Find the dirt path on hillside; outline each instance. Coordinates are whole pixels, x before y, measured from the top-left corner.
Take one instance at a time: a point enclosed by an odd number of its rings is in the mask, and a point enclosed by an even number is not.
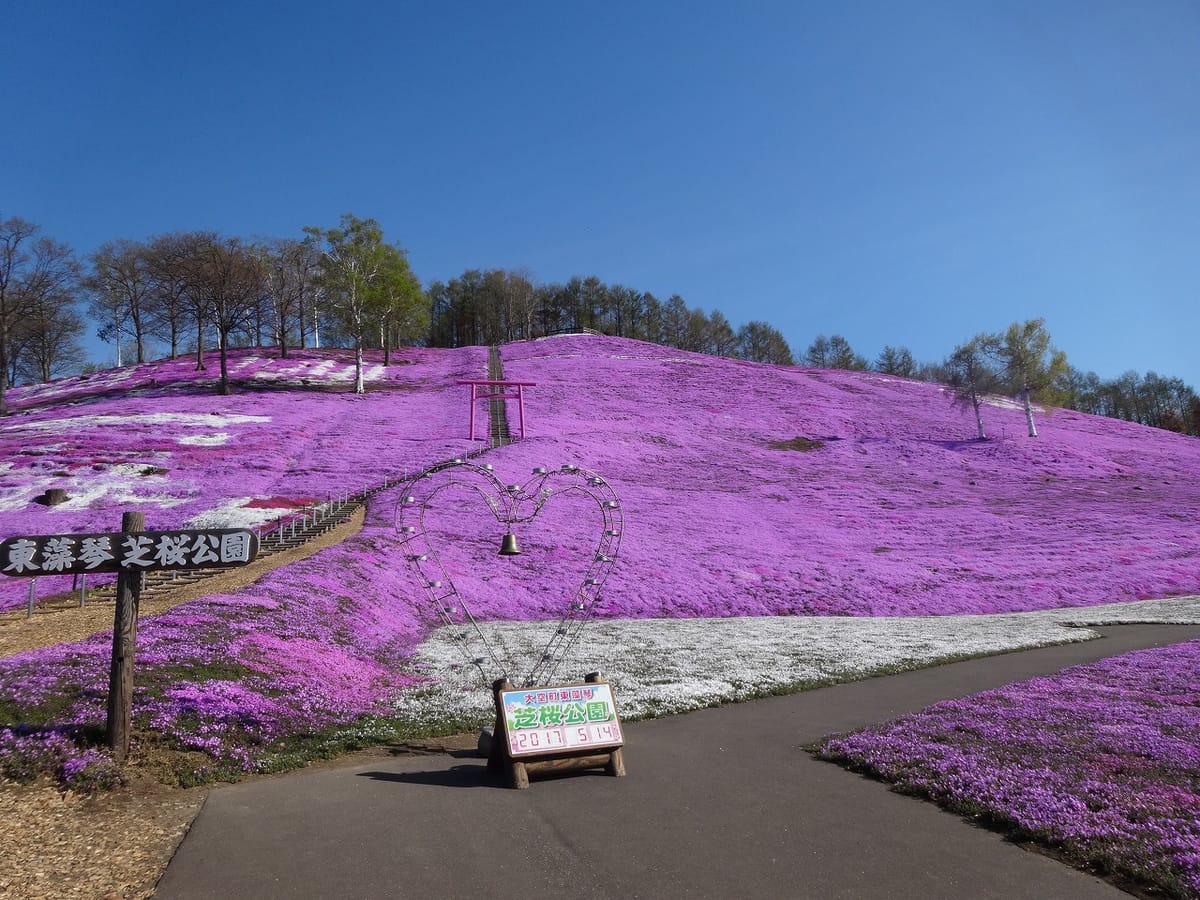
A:
[[[114,611],[113,603],[100,603],[84,607],[72,606],[58,608],[46,606],[36,609],[31,619],[23,609],[0,614],[0,658],[20,652],[82,640],[94,634],[112,630]],[[357,534],[363,523],[366,507],[360,507],[346,522],[295,549],[267,556],[246,566],[228,570],[201,580],[143,598],[139,606],[139,621],[154,616],[182,603],[212,594],[234,592],[282,566],[301,560]]]

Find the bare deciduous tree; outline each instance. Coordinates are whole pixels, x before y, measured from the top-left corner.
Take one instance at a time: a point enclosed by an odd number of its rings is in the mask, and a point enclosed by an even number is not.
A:
[[[11,372],[10,339],[38,304],[49,299],[62,300],[73,295],[79,276],[79,267],[70,248],[47,237],[37,237],[38,226],[25,220],[15,217],[0,221],[0,416],[7,415],[7,390]]]
[[[118,365],[121,359],[120,342],[122,333],[127,329],[134,342],[136,363],[146,362],[146,338],[149,330],[153,284],[147,245],[125,239],[104,243],[90,258],[91,270],[85,280],[85,286],[92,295],[91,313],[102,323],[99,332],[100,338],[116,340]]]

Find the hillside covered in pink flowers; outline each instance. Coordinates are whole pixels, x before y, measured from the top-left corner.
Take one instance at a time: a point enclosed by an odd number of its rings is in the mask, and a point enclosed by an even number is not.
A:
[[[622,497],[627,522],[621,560],[606,597],[610,614],[625,616],[823,615],[914,615],[1025,610],[1177,595],[1200,592],[1200,440],[1058,409],[1038,415],[1040,437],[1026,438],[1021,411],[1000,398],[984,410],[990,441],[972,441],[973,424],[939,386],[870,374],[771,367],[674,351],[635,341],[580,335],[503,346],[505,377],[538,383],[527,392],[528,438],[485,456],[504,481],[523,481],[533,466],[574,463],[604,474]],[[144,365],[11,392],[16,413],[0,424],[0,536],[111,529],[124,508],[145,509],[149,528],[255,524],[298,504],[360,489],[480,446],[466,441],[466,390],[455,379],[487,376],[484,348],[406,351],[397,366],[368,365],[368,394],[350,394],[348,357],[333,351],[298,352],[288,361],[242,350],[231,368],[238,387],[232,397],[218,397],[190,359]],[[67,488],[71,501],[53,508],[34,502],[48,486]],[[478,597],[500,616],[527,617],[500,598]],[[0,582],[5,606],[21,601],[17,581]]]
[[[526,392],[527,439],[476,456],[505,484],[525,483],[536,466],[576,465],[602,474],[619,495],[624,524],[620,555],[596,608],[603,617],[837,616],[932,615],[1044,609],[1200,593],[1200,440],[1059,410],[1038,413],[1040,438],[1026,438],[1022,411],[1000,398],[986,408],[989,442],[971,440],[975,426],[940,387],[870,374],[770,367],[691,354],[623,339],[572,335],[501,347],[505,378],[537,383]],[[467,439],[467,390],[456,379],[487,377],[487,350],[406,350],[390,368],[369,358],[366,395],[353,395],[349,354],[302,350],[286,361],[255,350],[233,355],[234,395],[217,396],[213,379],[188,360],[155,363],[11,392],[14,414],[0,422],[0,537],[114,530],[124,509],[143,509],[149,529],[256,525],[308,503],[357,492],[485,446]],[[362,533],[235,591],[185,603],[139,624],[134,728],[178,751],[198,751],[233,771],[279,767],[293,743],[392,713],[397,692],[439,675],[409,664],[413,650],[439,621],[410,565],[395,514],[406,487],[373,494]],[[537,518],[516,528],[523,555],[497,557],[501,529],[475,492],[451,490],[437,496],[426,523],[462,596],[483,619],[559,619],[595,551],[599,512],[583,493],[555,495]],[[103,726],[109,637],[0,658],[0,774],[21,766],[55,770],[67,782],[106,764],[88,737]],[[24,579],[0,580],[0,607],[17,608],[26,597]],[[55,507],[37,502],[47,487],[64,488],[71,499]],[[39,577],[39,595],[70,587],[68,576]]]

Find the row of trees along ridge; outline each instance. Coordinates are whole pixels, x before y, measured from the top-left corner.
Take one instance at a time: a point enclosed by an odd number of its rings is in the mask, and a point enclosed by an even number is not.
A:
[[[81,263],[68,246],[40,234],[38,226],[18,218],[0,219],[0,415],[7,413],[6,388],[11,384],[48,380],[84,367],[82,309],[98,327],[98,336],[115,344],[117,365],[122,365],[127,347],[137,362],[146,362],[152,347],[163,347],[172,358],[193,351],[198,369],[205,369],[205,349],[214,346],[220,356],[219,391],[230,392],[225,350],[232,347],[275,345],[283,358],[292,347],[352,346],[356,362],[355,391],[363,392],[362,356],[364,348],[382,348],[387,365],[393,347],[416,344],[445,347],[501,343],[584,329],[643,340],[687,350],[774,364],[873,371],[952,385],[955,400],[974,413],[978,436],[986,436],[981,403],[987,394],[1005,394],[1021,401],[1033,436],[1032,403],[1047,403],[1200,436],[1200,398],[1181,379],[1129,372],[1111,381],[1074,369],[1053,345],[1041,318],[1013,324],[1002,333],[976,335],[938,363],[918,363],[906,347],[887,345],[873,362],[855,352],[845,337],[819,335],[797,359],[781,332],[766,322],[752,321],[735,328],[721,311],[690,308],[679,294],[662,300],[650,293],[591,277],[574,277],[564,283],[537,284],[527,270],[472,270],[423,290],[401,246],[385,241],[379,222],[346,214],[334,228],[305,227],[300,237],[247,240],[204,231],[177,232],[144,239],[108,241]]]

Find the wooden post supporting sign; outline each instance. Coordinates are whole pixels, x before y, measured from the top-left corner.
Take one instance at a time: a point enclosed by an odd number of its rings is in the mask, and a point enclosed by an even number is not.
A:
[[[138,611],[138,607],[144,572],[125,569],[118,573],[107,712],[107,740],[115,761],[121,765],[128,754]],[[121,529],[123,535],[141,534],[145,529],[145,513],[132,511],[123,514]]]
[[[139,596],[146,571],[221,568],[244,565],[254,560],[259,547],[259,537],[247,529],[213,529],[159,532],[146,532],[143,512],[125,512],[120,533],[13,537],[0,541],[0,574],[34,579],[39,575],[83,575],[92,572],[116,572],[117,588],[107,710],[107,742],[118,765],[124,762],[129,750]],[[83,604],[83,586],[79,605]]]
[[[506,678],[493,683],[496,719],[488,765],[489,771],[506,773],[511,786],[520,790],[528,787],[530,775],[575,771],[603,767],[610,776],[624,776],[623,739],[611,688],[599,672],[587,675],[583,684],[516,689]]]

